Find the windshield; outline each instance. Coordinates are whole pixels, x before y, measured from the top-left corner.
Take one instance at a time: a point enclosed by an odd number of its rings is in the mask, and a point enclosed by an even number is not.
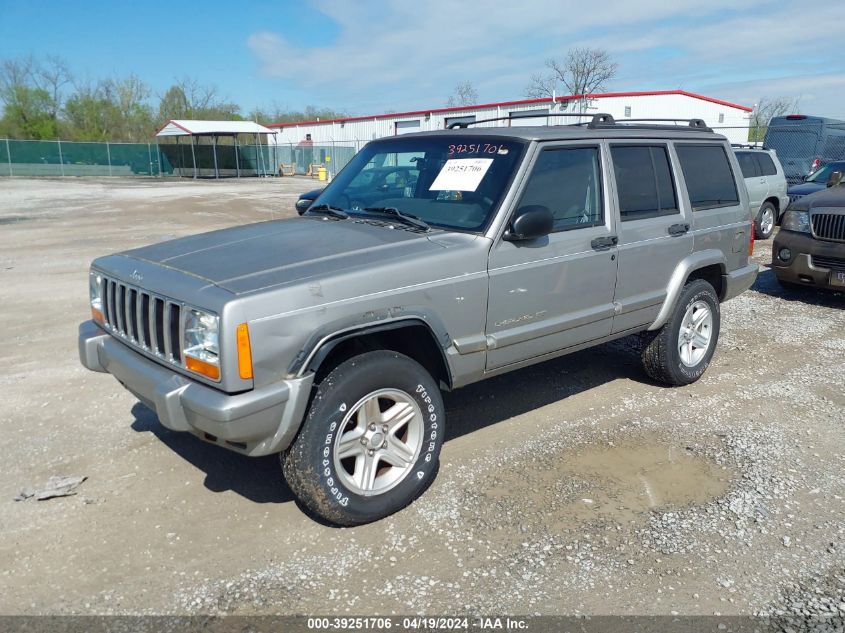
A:
[[[414,216],[434,227],[467,231],[480,231],[486,228],[507,188],[525,145],[516,140],[455,135],[438,135],[397,140],[375,141],[364,147],[326,189],[314,205],[329,205],[348,212],[352,216],[366,216],[391,208],[403,214]]]
[[[824,166],[806,178],[806,182],[812,182],[820,184],[826,184],[829,179],[831,172],[838,171],[842,172],[845,171],[845,163],[833,163]]]

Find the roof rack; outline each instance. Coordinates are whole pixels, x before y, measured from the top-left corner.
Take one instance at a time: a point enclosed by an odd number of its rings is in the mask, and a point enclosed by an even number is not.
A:
[[[485,119],[476,121],[456,122],[449,125],[447,129],[466,129],[471,125],[499,121],[513,121],[522,118],[557,117],[591,117],[590,122],[581,122],[569,125],[586,125],[589,129],[620,127],[637,127],[627,125],[630,123],[657,123],[672,122],[676,124],[682,121],[686,123],[688,127],[705,132],[713,132],[702,119],[696,118],[689,119],[681,118],[649,118],[627,119],[617,122],[612,115],[605,113],[598,113],[593,115],[573,113],[550,113],[519,117],[508,116]],[[671,127],[669,126],[649,126],[653,127]]]
[[[505,120],[512,121],[522,118],[561,117],[579,117],[581,118],[590,117],[591,121],[587,123],[588,127],[592,127],[600,125],[614,125],[615,121],[612,115],[604,113],[598,113],[594,115],[580,113],[545,113],[541,114],[531,115],[513,117],[513,116],[490,118],[476,121],[456,122],[449,125],[447,129],[464,129],[472,125]],[[582,123],[574,125],[581,125]]]
[[[634,118],[632,119],[626,119],[620,123],[626,124],[632,122],[640,123],[644,122],[649,123],[657,123],[672,122],[676,124],[679,122],[685,122],[690,128],[694,128],[703,131],[713,131],[701,118],[692,118],[688,119],[684,118]]]

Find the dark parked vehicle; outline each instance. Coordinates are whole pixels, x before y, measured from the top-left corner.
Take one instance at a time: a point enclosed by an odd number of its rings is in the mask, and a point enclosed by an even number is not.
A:
[[[805,178],[803,182],[792,186],[788,188],[788,194],[790,203],[802,197],[825,189],[828,185],[831,175],[835,172],[845,173],[845,160],[828,163]]]
[[[295,205],[295,207],[299,215],[303,215],[311,205],[322,192],[325,187],[304,192],[300,195]]]
[[[380,166],[368,166],[356,175],[352,182],[348,186],[344,203],[346,208],[353,209],[363,209],[373,205],[379,200],[386,197],[405,197],[407,188],[415,188],[419,172],[415,163],[406,165]],[[302,193],[296,204],[297,211],[301,216],[322,192],[323,188]]]
[[[845,160],[845,121],[806,115],[796,114],[772,118],[768,126],[764,141],[764,148],[775,150],[783,166],[788,184],[797,184],[823,165],[833,161]]]
[[[803,197],[789,206],[783,218],[781,228],[774,241],[772,267],[780,283],[786,287],[809,286],[845,290],[845,186],[835,186]]]

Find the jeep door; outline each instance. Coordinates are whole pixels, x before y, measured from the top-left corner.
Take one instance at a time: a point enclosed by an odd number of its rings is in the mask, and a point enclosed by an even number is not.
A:
[[[604,174],[607,168],[600,143],[557,143],[541,144],[537,149],[513,210],[530,205],[542,205],[551,210],[554,218],[553,232],[541,238],[516,242],[505,241],[499,236],[491,250],[489,261],[489,291],[487,325],[487,370],[531,359],[608,335],[611,329],[617,264],[611,217],[607,210],[609,192]]]
[[[673,167],[673,149],[666,143],[639,140],[635,141],[611,141],[610,146],[611,163],[614,177],[616,210],[618,223],[618,247],[619,269],[614,300],[617,312],[612,329],[614,333],[640,328],[654,322],[667,295],[670,279],[678,264],[692,251],[693,239],[690,233],[691,211],[678,194],[680,190]]]

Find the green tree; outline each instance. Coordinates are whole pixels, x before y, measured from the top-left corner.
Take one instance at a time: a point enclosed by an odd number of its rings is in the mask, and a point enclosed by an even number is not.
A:
[[[52,57],[44,66],[30,56],[25,58],[0,61],[0,98],[4,105],[3,116],[0,122],[0,130],[4,135],[28,139],[48,139],[57,138],[59,127],[58,117],[62,102],[62,88],[71,78],[62,61]]]
[[[163,124],[167,121],[174,119],[242,120],[240,105],[220,99],[216,86],[200,84],[197,80],[186,77],[179,80],[174,84],[160,97],[158,113],[159,122]]]
[[[300,122],[305,121],[338,119],[349,116],[347,112],[342,110],[336,110],[331,108],[308,105],[302,111],[291,110],[274,103],[270,108],[257,108],[253,110],[248,114],[248,118],[264,125],[278,123]]]

